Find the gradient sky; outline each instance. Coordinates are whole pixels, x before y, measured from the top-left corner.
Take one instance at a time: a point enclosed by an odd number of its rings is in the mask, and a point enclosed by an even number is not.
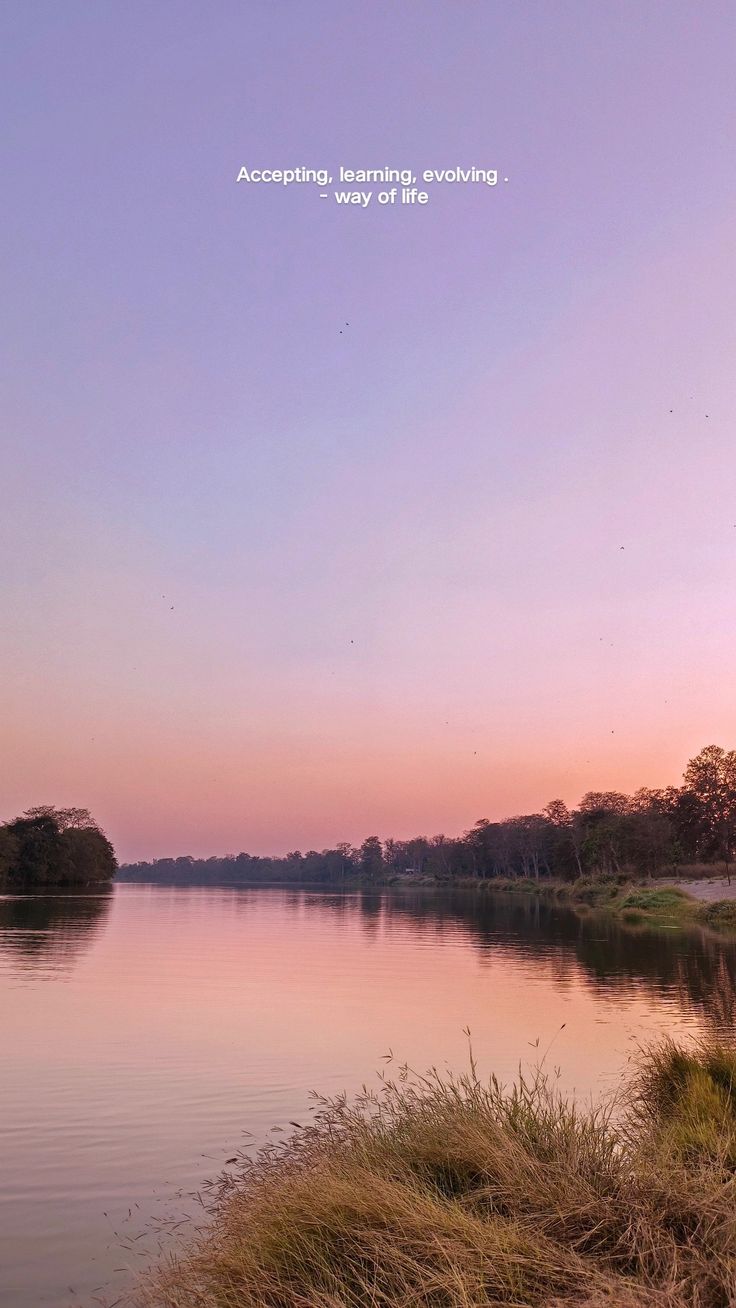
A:
[[[537,809],[555,795],[574,802],[585,789],[677,783],[687,758],[707,743],[736,744],[735,608],[736,110],[736,10],[731,0],[554,0],[286,0],[14,2],[0,10],[3,302],[0,510],[0,818],[39,802],[89,805],[124,857],[318,848],[342,838],[462,830],[478,819]],[[241,167],[499,167],[508,186],[435,188],[424,208],[341,209],[311,189],[235,185]]]

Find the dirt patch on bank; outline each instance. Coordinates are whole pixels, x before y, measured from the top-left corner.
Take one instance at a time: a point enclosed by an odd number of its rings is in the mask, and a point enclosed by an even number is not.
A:
[[[684,880],[668,879],[656,884],[672,886],[680,889],[698,900],[705,902],[712,902],[720,900],[736,900],[736,881],[733,877],[730,886],[726,878],[722,877],[693,880]]]

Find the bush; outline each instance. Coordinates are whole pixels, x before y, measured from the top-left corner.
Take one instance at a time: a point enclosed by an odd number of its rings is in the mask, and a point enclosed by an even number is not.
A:
[[[615,899],[621,889],[621,882],[619,878],[613,875],[607,874],[596,876],[589,876],[578,878],[571,886],[571,892],[575,900],[593,906],[604,905]]]

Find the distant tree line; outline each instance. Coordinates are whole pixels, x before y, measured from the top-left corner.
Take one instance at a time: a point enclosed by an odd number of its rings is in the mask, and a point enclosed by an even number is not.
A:
[[[0,885],[37,886],[86,885],[111,881],[118,864],[112,846],[86,809],[75,808],[59,809],[52,806],[40,806],[27,810],[22,816],[0,826]]]
[[[688,763],[681,787],[637,790],[633,796],[612,792],[587,792],[573,810],[560,799],[549,802],[542,811],[493,822],[483,818],[459,838],[441,835],[403,840],[369,837],[357,848],[345,843],[321,851],[293,852],[283,857],[263,857],[244,854],[199,859],[186,856],[125,865],[118,876],[123,880],[157,880],[195,884],[232,882],[341,883],[357,879],[376,882],[404,875],[450,880],[504,877],[552,877],[570,880],[587,874],[619,874],[630,871],[649,876],[692,863],[721,864],[729,877],[736,847],[736,752],[710,745]]]

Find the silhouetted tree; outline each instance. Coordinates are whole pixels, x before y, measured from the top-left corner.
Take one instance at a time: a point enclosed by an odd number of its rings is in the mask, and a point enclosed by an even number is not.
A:
[[[376,836],[372,836],[365,839],[360,848],[360,858],[359,865],[361,873],[365,876],[372,879],[378,879],[383,871],[383,853],[380,839]]]

